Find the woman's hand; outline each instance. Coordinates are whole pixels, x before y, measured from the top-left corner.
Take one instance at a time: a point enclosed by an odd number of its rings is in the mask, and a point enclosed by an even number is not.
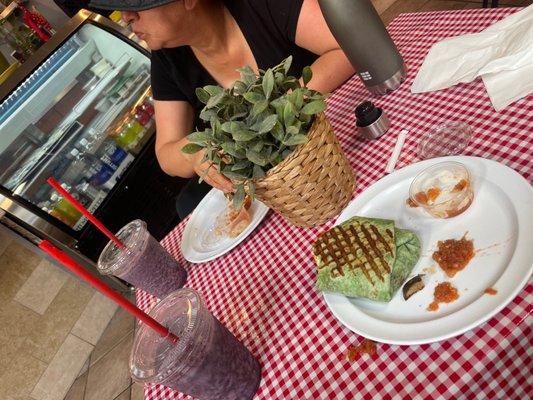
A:
[[[193,162],[193,167],[195,172],[207,183],[215,188],[219,189],[225,193],[231,193],[235,191],[234,186],[231,181],[220,173],[217,168],[216,165],[209,161],[202,161],[204,155],[204,151],[200,151],[194,155]]]

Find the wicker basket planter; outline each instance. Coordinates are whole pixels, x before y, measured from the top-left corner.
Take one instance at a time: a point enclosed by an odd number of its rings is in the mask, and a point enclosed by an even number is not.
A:
[[[322,112],[317,115],[308,133],[308,142],[300,146],[282,162],[267,172],[265,178],[256,181],[255,196],[266,205],[281,215],[294,225],[302,227],[311,227],[321,225],[338,214],[347,204],[351,198],[355,183],[354,172],[344,154],[328,120]]]

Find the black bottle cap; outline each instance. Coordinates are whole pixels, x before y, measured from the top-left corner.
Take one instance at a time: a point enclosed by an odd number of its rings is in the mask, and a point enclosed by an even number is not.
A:
[[[355,111],[356,119],[356,126],[367,126],[373,123],[380,117],[382,113],[381,109],[376,107],[372,102],[368,101],[364,101],[356,107]]]

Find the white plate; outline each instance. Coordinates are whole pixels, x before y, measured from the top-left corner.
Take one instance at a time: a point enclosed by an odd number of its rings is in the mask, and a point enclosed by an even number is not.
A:
[[[426,287],[405,302],[399,289],[391,302],[385,304],[328,293],[324,294],[325,301],[335,316],[349,329],[370,339],[391,344],[420,344],[433,342],[456,336],[481,324],[500,311],[515,297],[528,281],[533,269],[533,247],[531,243],[533,232],[533,189],[523,177],[513,170],[496,162],[480,158],[459,156],[432,159],[410,165],[383,178],[371,186],[349,204],[338,218],[337,224],[357,215],[371,217],[394,219],[397,227],[409,229],[417,233],[422,243],[421,257],[411,275],[422,273],[425,268],[435,267],[436,273],[426,273],[425,278]],[[411,181],[423,169],[441,161],[457,161],[466,165],[473,175],[475,198],[471,206],[462,214],[451,219],[441,220],[426,216],[422,210],[408,207],[405,203]],[[473,241],[477,254],[463,271],[458,272],[453,279],[447,277],[431,258],[438,241],[453,238],[461,238],[466,232]],[[425,310],[433,299],[435,284],[449,280],[459,291],[460,299],[448,304],[441,304],[437,313]],[[498,292],[495,296],[483,294],[487,287],[494,287]]]
[[[215,233],[215,225],[218,216],[227,210],[228,201],[220,190],[212,189],[202,200],[194,210],[189,221],[186,226],[183,235],[181,245],[181,249],[185,259],[193,263],[200,263],[212,260],[228,252],[240,243],[250,234],[266,215],[269,209],[261,202],[254,200],[250,206],[251,222],[245,230],[238,237],[233,238]]]

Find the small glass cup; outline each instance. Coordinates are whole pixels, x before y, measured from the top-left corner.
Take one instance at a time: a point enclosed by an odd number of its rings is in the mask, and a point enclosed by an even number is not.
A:
[[[181,289],[172,293],[161,301],[149,312],[150,316],[166,327],[179,338],[175,345],[144,324],[140,325],[136,333],[130,358],[130,370],[132,378],[138,382],[163,385],[202,400],[243,399],[252,399],[259,385],[261,377],[260,365],[246,347],[233,336],[205,307],[203,300],[196,291],[189,289]]]
[[[418,148],[418,157],[423,160],[431,158],[461,154],[468,144],[472,135],[472,130],[468,124],[460,121],[451,121],[440,124],[425,134],[424,134],[419,143]]]
[[[414,179],[410,186],[408,204],[412,207],[421,207],[428,213],[434,217],[439,218],[450,218],[458,215],[465,211],[472,203],[474,196],[471,174],[463,164],[451,161],[438,163],[420,172]]]
[[[116,235],[125,245],[126,249],[122,250],[117,247],[114,242],[110,241],[103,250],[98,260],[97,267],[100,273],[114,275],[135,286],[159,298],[163,298],[170,293],[182,287],[186,283],[187,272],[161,245],[147,230],[146,223],[140,220],[134,220],[122,228]]]

